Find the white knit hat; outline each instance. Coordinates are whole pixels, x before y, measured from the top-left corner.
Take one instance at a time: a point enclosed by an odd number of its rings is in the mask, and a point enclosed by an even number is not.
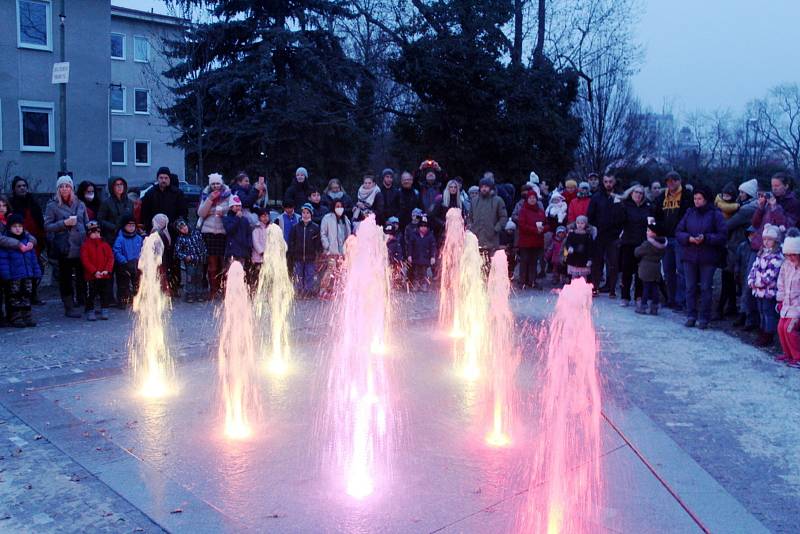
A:
[[[784,240],[782,249],[785,255],[790,254],[800,254],[800,236],[789,236]]]
[[[529,182],[536,184],[540,183],[540,179],[538,175],[533,171],[531,171],[529,177]]]
[[[208,174],[209,181],[209,185],[215,183],[223,184],[223,177],[221,174],[217,173],[213,173],[209,175]]]
[[[57,180],[57,189],[62,185],[66,184],[70,186],[72,188],[74,188],[74,186],[72,178],[68,175],[61,175]]]
[[[745,193],[751,198],[756,198],[758,190],[758,183],[756,179],[753,179],[746,181],[739,185],[738,190]]]
[[[779,227],[770,224],[766,224],[762,232],[762,238],[771,238],[778,241],[780,235],[780,231]]]

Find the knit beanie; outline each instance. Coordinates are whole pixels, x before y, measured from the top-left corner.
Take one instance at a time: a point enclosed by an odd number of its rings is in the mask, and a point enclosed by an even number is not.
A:
[[[209,185],[216,183],[223,184],[223,177],[221,174],[217,173],[213,173],[209,175],[208,174],[209,181]]]
[[[783,252],[786,256],[786,254],[800,254],[800,233],[795,229],[790,229],[783,243]]]
[[[308,172],[306,168],[302,167],[298,167],[294,175],[301,174],[307,178],[308,178]]]
[[[5,224],[9,227],[14,224],[17,224],[24,225],[24,216],[18,213],[16,213],[9,216]]]
[[[170,178],[172,174],[170,169],[168,168],[170,167],[163,166],[158,169],[158,170],[156,174],[156,177],[160,176],[161,174],[165,174],[170,176]]]
[[[230,197],[230,201],[229,203],[231,207],[235,206],[239,206],[243,205],[238,195],[233,195]]]
[[[751,198],[756,198],[758,191],[758,183],[756,179],[751,179],[740,184],[738,190],[746,194]]]
[[[529,182],[536,184],[540,183],[540,179],[538,175],[533,171],[531,171],[529,177]]]
[[[386,176],[387,174],[392,176],[393,178],[395,173],[394,173],[393,169],[389,168],[387,168],[382,171],[381,176],[382,177]]]
[[[304,203],[301,208],[301,212],[303,210],[308,210],[312,216],[314,214],[314,210],[313,206],[309,203]]]
[[[770,238],[775,240],[779,240],[780,230],[776,225],[766,224],[762,232],[762,238]]]
[[[61,186],[65,184],[69,185],[72,189],[74,186],[72,178],[68,175],[61,175],[57,180],[57,189]]]

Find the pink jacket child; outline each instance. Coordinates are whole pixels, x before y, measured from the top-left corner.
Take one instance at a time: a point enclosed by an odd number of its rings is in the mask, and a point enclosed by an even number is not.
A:
[[[791,229],[784,242],[783,249],[786,259],[781,268],[777,283],[777,298],[780,318],[778,326],[778,334],[784,354],[777,359],[785,361],[794,366],[800,365],[800,232]]]

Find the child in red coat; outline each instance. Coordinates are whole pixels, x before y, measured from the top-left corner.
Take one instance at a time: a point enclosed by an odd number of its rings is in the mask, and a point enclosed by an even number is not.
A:
[[[80,255],[84,273],[84,277],[87,282],[88,294],[85,303],[86,320],[94,322],[97,318],[95,310],[95,300],[99,295],[101,307],[100,319],[109,320],[108,309],[110,302],[111,279],[114,266],[114,256],[111,248],[107,242],[103,240],[99,224],[95,221],[90,221],[87,225],[87,238],[81,246]]]

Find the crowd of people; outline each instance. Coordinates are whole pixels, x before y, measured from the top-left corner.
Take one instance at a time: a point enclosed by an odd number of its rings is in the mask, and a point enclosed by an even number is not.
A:
[[[220,174],[210,174],[198,205],[196,223],[189,223],[189,207],[175,177],[166,166],[158,170],[155,183],[139,198],[121,177],[109,180],[107,198],[101,200],[93,183],[82,181],[76,189],[69,173],[58,176],[55,194],[42,213],[23,178],[15,177],[10,196],[0,196],[0,274],[4,325],[33,327],[32,305],[40,304],[39,283],[45,266],[41,252],[48,252],[66,317],[107,320],[109,306],[128,307],[138,288],[140,259],[145,235],[157,232],[162,242],[161,283],[165,294],[191,302],[220,298],[227,268],[234,259],[244,265],[248,283],[254,286],[265,258],[268,226],[278,224],[286,244],[285,259],[299,298],[332,298],[337,290],[347,239],[370,214],[383,228],[395,286],[402,289],[426,291],[439,280],[439,254],[445,238],[447,211],[458,208],[467,228],[475,235],[487,264],[494,251],[504,249],[509,259],[509,275],[520,290],[542,289],[545,281],[556,287],[578,276],[592,282],[595,296],[606,295],[641,314],[657,315],[662,305],[686,314],[686,326],[706,329],[713,319],[735,314],[735,327],[759,332],[757,345],[769,346],[777,332],[786,362],[800,366],[800,230],[800,202],[791,190],[792,178],[786,173],[775,174],[766,190],[755,179],[725,185],[717,195],[704,185],[690,186],[674,171],[649,184],[632,183],[622,192],[613,172],[589,174],[584,180],[574,172],[552,189],[532,171],[520,190],[487,172],[466,192],[461,177],[449,178],[437,161],[425,160],[413,172],[384,169],[379,177],[367,174],[352,197],[337,179],[328,180],[323,190],[311,182],[307,169],[299,167],[279,206],[269,203],[264,176],[251,183],[248,173],[240,172],[228,184]],[[716,312],[712,314],[715,274],[721,272]]]

